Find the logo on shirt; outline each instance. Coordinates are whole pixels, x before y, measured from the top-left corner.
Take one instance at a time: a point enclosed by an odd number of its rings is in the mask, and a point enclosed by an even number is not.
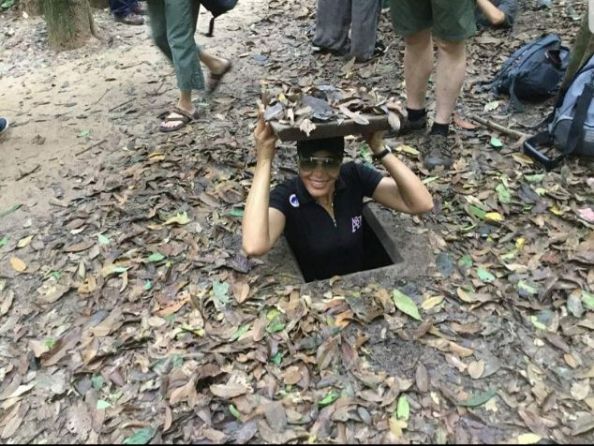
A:
[[[355,216],[357,217],[352,217],[352,233],[354,233],[362,227],[362,225],[363,221],[362,216]]]
[[[296,195],[294,194],[292,194],[289,198],[289,202],[291,205],[291,206],[295,208],[299,207],[300,204]]]

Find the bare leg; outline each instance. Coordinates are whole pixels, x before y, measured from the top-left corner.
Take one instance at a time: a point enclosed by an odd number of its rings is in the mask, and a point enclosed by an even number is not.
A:
[[[187,90],[189,91],[180,91],[180,97],[178,103],[178,107],[190,113],[194,112],[194,107],[192,103],[192,94],[191,90]]]
[[[464,81],[466,68],[466,59],[465,42],[451,42],[437,41],[439,55],[438,60],[436,82],[436,113],[435,122],[442,124],[449,124],[453,111]]]
[[[210,54],[200,49],[199,57],[201,62],[205,64],[211,73],[218,74],[222,74],[228,66],[229,60],[216,56]]]
[[[404,70],[406,86],[407,103],[407,107],[411,109],[418,110],[425,108],[425,99],[429,78],[431,74],[433,62],[433,44],[430,29],[426,29],[405,38],[406,46],[404,60]]]

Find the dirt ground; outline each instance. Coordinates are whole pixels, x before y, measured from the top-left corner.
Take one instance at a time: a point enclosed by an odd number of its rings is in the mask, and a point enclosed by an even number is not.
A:
[[[363,286],[341,278],[304,286],[292,275],[263,260],[245,258],[240,251],[240,219],[254,164],[251,133],[262,86],[282,81],[303,87],[318,82],[374,88],[382,95],[402,95],[402,43],[383,14],[379,36],[389,48],[385,56],[360,66],[333,56],[312,54],[310,42],[315,15],[314,0],[240,0],[236,9],[218,19],[214,38],[196,37],[206,49],[234,60],[234,68],[213,98],[195,98],[204,118],[173,135],[160,134],[156,116],[176,102],[175,76],[149,39],[148,28],[113,23],[106,11],[94,11],[103,37],[76,51],[56,53],[47,48],[44,21],[9,11],[0,15],[0,115],[9,116],[13,127],[0,141],[0,438],[6,443],[78,442],[143,444],[151,442],[269,443],[592,443],[594,432],[594,337],[594,237],[588,211],[594,211],[594,180],[591,162],[575,159],[548,173],[518,151],[518,140],[471,122],[475,115],[525,133],[548,113],[553,100],[528,106],[523,114],[510,113],[505,100],[480,89],[515,48],[545,32],[558,32],[570,46],[583,8],[579,2],[555,1],[551,9],[534,9],[536,2],[526,0],[514,30],[486,30],[468,43],[468,77],[457,110],[453,138],[457,160],[448,175],[424,170],[419,154],[422,138],[390,139],[400,156],[425,180],[437,205],[430,215],[405,219],[407,229],[427,236],[434,259],[426,277],[403,277],[391,284],[383,276]],[[281,144],[273,167],[276,181],[296,172],[291,145]],[[359,139],[350,139],[347,151],[352,158],[366,159]],[[205,31],[208,15],[200,16],[199,31]]]
[[[80,182],[93,173],[109,153],[159,138],[157,115],[175,103],[176,94],[173,70],[150,40],[148,25],[137,27],[114,22],[106,11],[97,10],[95,16],[103,41],[93,40],[83,49],[55,54],[47,48],[45,25],[41,17],[26,18],[5,13],[0,22],[1,32],[4,37],[0,68],[0,112],[11,120],[10,136],[1,141],[5,155],[0,176],[0,210],[22,205],[22,210],[14,214],[14,221],[21,221],[25,218],[47,215],[52,206],[65,204],[77,196]],[[245,52],[235,37],[231,43],[227,37],[236,34],[241,29],[248,29],[258,18],[258,12],[267,10],[264,0],[241,3],[230,17],[218,19],[214,38],[201,38],[206,50],[213,49],[214,53],[237,56]],[[206,32],[208,12],[203,10],[200,32]],[[237,81],[239,72],[229,74],[229,81]]]

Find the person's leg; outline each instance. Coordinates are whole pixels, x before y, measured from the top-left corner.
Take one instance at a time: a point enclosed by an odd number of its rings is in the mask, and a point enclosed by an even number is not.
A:
[[[391,14],[394,27],[397,32],[405,38],[404,71],[406,90],[408,117],[402,123],[399,133],[404,134],[414,130],[423,130],[426,125],[425,100],[426,92],[433,63],[433,44],[430,31],[433,24],[433,18],[430,0],[391,0]]]
[[[153,40],[157,46],[170,61],[173,62],[171,50],[167,37],[167,20],[165,12],[165,0],[147,0],[147,4],[150,24],[151,28],[151,33]]]
[[[165,12],[167,23],[167,38],[171,51],[173,63],[176,73],[178,87],[183,94],[178,105],[183,109],[190,112],[194,109],[191,103],[191,90],[204,90],[204,78],[198,58],[199,50],[194,39],[198,12],[199,2],[192,0],[165,0]]]
[[[464,81],[466,68],[466,59],[465,42],[448,42],[436,39],[438,47],[438,60],[436,78],[436,110],[435,123],[449,125],[457,99],[459,95]]]
[[[382,0],[355,0],[352,4],[351,42],[351,56],[356,58],[360,61],[364,61],[373,57],[377,35],[377,31],[381,10]]]
[[[436,79],[436,115],[435,122],[439,124],[449,124],[458,97],[464,81],[466,64],[465,40],[470,37],[476,32],[475,13],[475,2],[471,0],[432,0],[435,25],[433,30],[438,46],[438,61]]]
[[[194,39],[199,3],[192,0],[148,0],[147,3],[153,38],[157,46],[173,64],[176,73],[177,83],[180,93],[177,106],[181,113],[173,112],[166,115],[160,126],[160,130],[165,132],[175,130],[184,126],[189,120],[196,118],[196,110],[192,103],[192,89],[204,89],[204,80],[198,59],[198,51]]]
[[[427,86],[432,71],[433,63],[433,43],[430,29],[425,29],[405,38],[404,72],[406,87],[407,108],[414,110],[423,110],[425,107]]]
[[[135,9],[137,6],[137,0],[109,0],[110,9],[116,20],[128,24],[136,25],[140,25],[144,24],[144,19],[140,16],[135,13]]]
[[[434,20],[433,34],[438,44],[438,61],[436,79],[436,114],[434,123],[429,136],[428,145],[428,153],[424,158],[424,165],[430,169],[440,166],[448,168],[453,164],[453,158],[451,148],[447,138],[452,115],[464,81],[466,64],[465,40],[476,32],[475,11],[475,0],[432,0]]]
[[[116,17],[123,17],[131,13],[130,3],[130,0],[109,0],[109,4],[111,13]]]
[[[312,45],[322,48],[330,50],[340,54],[348,54],[350,45],[348,36],[351,19],[351,4],[352,0],[318,0],[317,4],[316,21],[316,30]],[[355,0],[356,3],[361,0]]]

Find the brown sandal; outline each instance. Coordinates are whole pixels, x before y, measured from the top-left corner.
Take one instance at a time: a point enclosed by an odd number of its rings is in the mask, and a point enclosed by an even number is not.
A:
[[[213,94],[218,88],[223,77],[229,72],[230,72],[233,66],[231,61],[228,60],[228,62],[224,70],[219,74],[214,73],[210,71],[207,82],[207,94]]]
[[[166,133],[176,131],[184,127],[189,123],[194,121],[198,119],[199,115],[196,109],[192,114],[178,107],[174,107],[172,110],[166,111],[160,114],[158,118],[162,120],[159,130]],[[170,127],[163,124],[167,122],[179,122],[179,124]]]

